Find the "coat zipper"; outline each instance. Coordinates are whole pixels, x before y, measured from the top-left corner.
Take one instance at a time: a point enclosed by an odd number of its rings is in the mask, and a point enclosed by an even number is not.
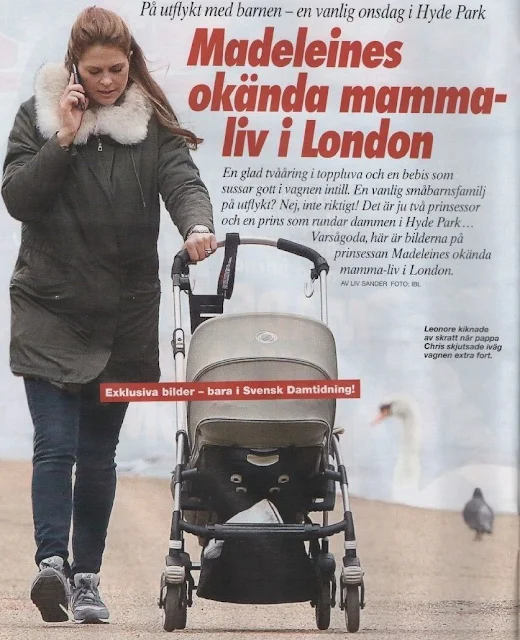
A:
[[[138,184],[141,196],[143,207],[145,209],[147,208],[142,187],[137,169],[135,163],[135,158],[134,160],[132,149],[131,152],[131,157],[135,175],[137,179]],[[102,142],[99,136],[96,137],[98,144],[97,150],[100,152],[103,150]]]
[[[134,171],[138,184],[141,196],[143,207],[146,211],[146,203],[141,183],[135,162],[133,151],[134,150],[130,149],[130,153],[133,167]]]

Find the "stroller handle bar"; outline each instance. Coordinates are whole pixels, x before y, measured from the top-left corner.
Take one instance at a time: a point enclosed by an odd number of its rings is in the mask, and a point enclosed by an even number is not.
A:
[[[241,237],[237,233],[238,244],[250,244],[267,246],[271,246],[283,251],[308,259],[313,263],[314,267],[312,278],[317,279],[322,271],[328,274],[329,268],[327,260],[313,248],[282,238],[275,239],[256,237]],[[172,271],[172,277],[179,276],[190,263],[189,255],[187,249],[183,249],[176,254],[173,262]],[[225,241],[219,241],[216,248],[221,248],[225,246]]]

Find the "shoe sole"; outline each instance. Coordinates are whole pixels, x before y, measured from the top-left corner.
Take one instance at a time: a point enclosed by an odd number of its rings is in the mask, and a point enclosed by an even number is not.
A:
[[[42,618],[45,622],[64,622],[69,620],[69,616],[67,612],[68,600],[66,591],[63,583],[54,572],[47,575],[42,575],[38,576],[31,589],[31,600],[40,611]]]
[[[108,624],[110,619],[106,618],[107,619],[100,618],[97,614],[94,613],[90,614],[86,614],[83,619],[74,619],[74,622],[78,624]]]

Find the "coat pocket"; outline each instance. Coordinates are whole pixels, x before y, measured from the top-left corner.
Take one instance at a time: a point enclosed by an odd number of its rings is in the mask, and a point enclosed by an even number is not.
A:
[[[13,275],[10,282],[10,288],[18,288],[33,300],[54,313],[73,313],[77,311],[77,307],[75,300],[74,286],[71,282],[63,279],[55,280],[44,278],[34,278],[22,272],[18,272]]]
[[[161,286],[158,280],[154,279],[149,281],[143,280],[127,281],[123,287],[123,296],[130,300],[147,302],[161,295]]]

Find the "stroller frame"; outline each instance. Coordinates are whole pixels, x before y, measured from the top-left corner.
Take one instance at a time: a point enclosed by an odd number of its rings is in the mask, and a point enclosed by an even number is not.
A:
[[[196,589],[193,573],[201,570],[201,563],[192,561],[185,548],[184,533],[194,534],[201,540],[244,540],[254,538],[287,538],[309,541],[309,555],[317,571],[318,583],[315,597],[310,603],[314,607],[317,629],[324,630],[330,627],[331,608],[336,606],[336,565],[334,555],[329,552],[329,536],[344,532],[344,553],[340,577],[339,608],[344,611],[347,631],[357,632],[360,624],[360,610],[365,607],[363,572],[357,553],[357,545],[349,496],[347,474],[341,451],[339,435],[344,431],[332,425],[327,454],[329,463],[322,473],[328,489],[327,497],[309,511],[322,511],[322,525],[312,522],[307,518],[303,524],[279,523],[232,523],[197,525],[183,519],[183,511],[191,507],[182,503],[181,492],[185,483],[197,475],[197,468],[186,468],[190,453],[186,401],[177,401],[176,406],[176,465],[172,474],[171,487],[173,506],[168,554],[165,559],[165,568],[161,576],[158,605],[163,611],[163,627],[166,632],[186,628],[187,608],[193,605],[193,593]],[[174,257],[172,269],[174,316],[173,349],[176,382],[186,382],[185,360],[186,356],[184,331],[181,320],[181,292],[189,293],[192,331],[207,318],[223,313],[223,299],[231,296],[234,279],[234,261],[225,259],[235,254],[238,245],[260,245],[272,247],[312,261],[310,289],[307,284],[305,293],[308,298],[312,295],[315,279],[320,282],[321,322],[328,325],[327,294],[327,277],[329,266],[325,258],[312,248],[281,238],[241,237],[237,234],[226,234],[226,241],[218,241],[217,247],[227,249],[219,282],[219,294],[215,296],[192,295],[189,274],[190,258],[185,248]],[[340,487],[344,519],[329,525],[328,512],[333,510],[337,483]],[[222,281],[231,286],[222,288]]]

